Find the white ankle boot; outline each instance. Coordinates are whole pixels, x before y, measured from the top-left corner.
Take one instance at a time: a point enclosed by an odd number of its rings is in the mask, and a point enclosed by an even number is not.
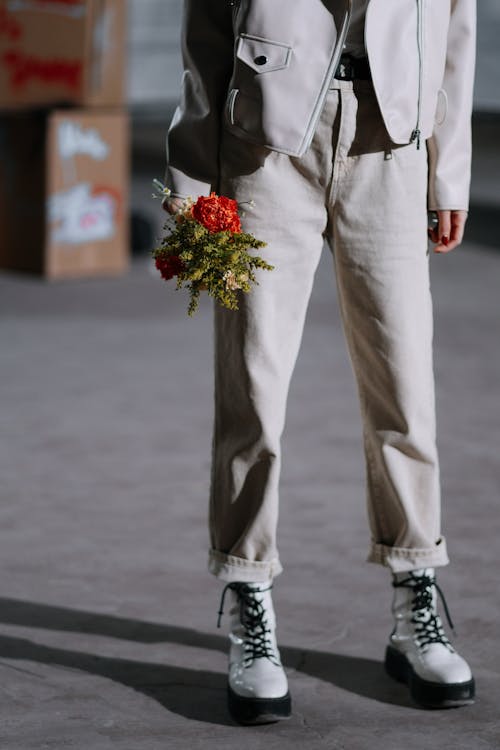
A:
[[[437,591],[440,595],[450,624],[453,629],[443,595],[436,583],[433,568],[424,568],[394,575],[394,597],[392,609],[395,619],[395,625],[385,657],[385,667],[388,674],[399,681],[408,684],[412,698],[421,705],[431,708],[440,708],[464,705],[474,702],[475,687],[470,668],[466,662],[454,649],[445,634],[441,620],[437,612]]]
[[[243,724],[266,723],[288,718],[291,712],[291,703],[286,675],[281,662],[275,634],[276,620],[271,596],[272,582],[264,583],[238,583],[228,583],[222,594],[218,625],[222,614],[224,598],[228,591],[231,602],[230,613],[231,617],[230,636],[228,699],[229,711],[235,720]]]

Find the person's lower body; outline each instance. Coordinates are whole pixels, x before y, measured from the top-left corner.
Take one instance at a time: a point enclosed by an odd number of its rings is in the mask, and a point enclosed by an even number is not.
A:
[[[432,346],[433,326],[427,243],[427,163],[425,147],[417,150],[416,145],[394,146],[384,126],[370,81],[336,82],[328,94],[312,145],[302,158],[290,157],[244,141],[226,131],[223,135],[221,193],[242,202],[255,200],[255,207],[245,213],[243,227],[268,243],[263,254],[276,270],[260,273],[258,286],[240,299],[240,310],[215,309],[215,406],[210,507],[210,536],[209,571],[229,584],[266,584],[282,571],[276,541],[281,447],[280,442],[285,420],[287,394],[299,347],[313,280],[325,238],[333,251],[340,309],[361,407],[367,482],[367,501],[371,538],[368,560],[389,567],[396,583],[413,571],[428,571],[448,563],[445,538],[441,535],[439,466],[436,442]],[[391,647],[409,661],[408,674],[416,666],[407,653],[408,640],[391,638]],[[406,586],[408,608],[412,610],[415,588]],[[396,677],[394,651],[390,651],[388,670]],[[435,618],[435,596],[425,605]],[[471,682],[470,674],[462,669],[460,682]],[[406,680],[401,659],[397,678]],[[425,585],[435,586],[430,572]]]

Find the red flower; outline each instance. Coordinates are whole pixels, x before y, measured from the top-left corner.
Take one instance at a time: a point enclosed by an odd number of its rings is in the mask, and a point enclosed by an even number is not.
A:
[[[201,196],[197,199],[191,210],[192,216],[209,231],[214,233],[222,231],[241,232],[241,227],[240,218],[238,214],[238,205],[235,200],[222,196],[217,196],[215,192],[212,192],[209,197]]]
[[[169,255],[161,257],[157,257],[155,261],[156,268],[159,270],[163,279],[169,280],[183,271],[184,265],[181,259],[177,256]]]

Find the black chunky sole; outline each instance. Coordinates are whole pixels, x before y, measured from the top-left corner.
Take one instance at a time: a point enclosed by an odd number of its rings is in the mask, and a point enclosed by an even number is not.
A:
[[[264,699],[262,698],[251,698],[239,696],[228,685],[228,706],[230,714],[235,721],[241,724],[246,725],[271,723],[290,718],[291,714],[291,700],[289,692],[284,697]]]
[[[475,684],[473,679],[467,682],[459,683],[438,683],[425,680],[417,675],[406,656],[393,647],[388,646],[385,655],[385,669],[388,675],[398,681],[408,685],[411,696],[415,702],[426,708],[451,708],[474,703],[475,691]]]

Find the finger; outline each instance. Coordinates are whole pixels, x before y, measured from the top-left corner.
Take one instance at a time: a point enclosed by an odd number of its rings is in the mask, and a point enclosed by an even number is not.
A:
[[[454,232],[453,225],[452,227],[450,241],[446,247],[446,251],[448,252],[454,249],[461,244],[463,234],[463,230],[458,233]]]
[[[450,241],[451,227],[451,211],[447,210],[437,210],[438,218],[438,234],[436,247],[434,248],[435,252],[447,252]]]
[[[450,211],[450,238],[447,245],[440,251],[444,252],[448,252],[454,249],[460,245],[463,239],[466,220],[468,215],[466,211],[461,210],[459,211]]]
[[[450,240],[458,245],[462,242],[464,233],[465,225],[467,218],[467,212],[463,211],[451,211],[451,229]]]
[[[164,210],[168,213],[172,213],[171,208],[171,200],[165,197],[162,201],[161,205],[163,210]]]
[[[167,213],[174,214],[180,210],[183,204],[183,200],[179,198],[168,198],[168,197],[162,200],[162,207]]]
[[[438,211],[438,224],[439,240],[442,244],[446,245],[450,238],[451,228],[451,211],[447,210]]]
[[[431,242],[435,243],[435,244],[439,242],[439,238],[438,227],[436,226],[428,228],[428,236]]]

